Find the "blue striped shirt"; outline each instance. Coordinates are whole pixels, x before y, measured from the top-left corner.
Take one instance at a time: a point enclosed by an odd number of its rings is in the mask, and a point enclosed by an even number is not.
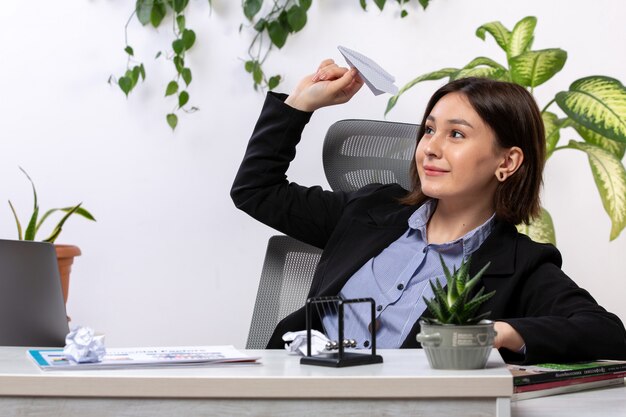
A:
[[[408,220],[408,229],[404,234],[380,253],[364,264],[346,283],[338,295],[345,299],[370,297],[375,300],[376,310],[377,348],[399,348],[414,324],[424,312],[426,307],[422,297],[431,298],[433,294],[428,280],[438,280],[444,287],[446,282],[439,257],[440,253],[451,271],[453,265],[458,267],[463,259],[467,259],[484,241],[489,235],[493,226],[495,213],[485,223],[456,240],[440,244],[428,244],[426,232],[427,224],[436,206],[436,200],[429,200],[415,211]],[[357,340],[357,348],[370,348],[370,305],[366,303],[345,305],[344,314],[344,338]],[[338,327],[336,306],[331,305],[320,307],[324,328],[327,336],[332,340],[337,340]]]

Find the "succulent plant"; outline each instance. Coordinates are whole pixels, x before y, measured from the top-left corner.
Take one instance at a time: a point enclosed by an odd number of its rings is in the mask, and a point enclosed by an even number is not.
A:
[[[438,280],[429,281],[435,297],[431,299],[423,297],[428,310],[433,317],[424,319],[431,324],[447,324],[464,325],[475,324],[488,316],[491,312],[475,315],[480,305],[493,296],[496,291],[484,294],[484,286],[472,296],[472,291],[479,281],[481,277],[491,262],[487,263],[473,278],[469,274],[470,258],[462,261],[458,269],[454,266],[452,274],[440,254],[440,259],[446,279],[446,286],[445,290]]]

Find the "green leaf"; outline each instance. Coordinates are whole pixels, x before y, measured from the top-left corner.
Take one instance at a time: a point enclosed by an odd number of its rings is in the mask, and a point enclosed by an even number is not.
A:
[[[138,66],[134,66],[132,70],[132,75],[133,85],[136,85],[141,75],[141,68]]]
[[[544,50],[523,52],[510,60],[511,74],[513,81],[523,86],[530,87],[535,87],[542,84],[551,78],[563,68],[567,58],[567,52],[561,49],[546,49]]]
[[[507,79],[508,73],[506,70],[499,68],[486,67],[482,67],[466,68],[462,69],[455,73],[450,76],[451,80],[453,80],[470,77],[478,77],[491,79],[496,80],[502,80]]]
[[[185,29],[182,35],[182,39],[185,49],[188,50],[194,45],[196,38],[195,32],[194,31],[189,29]]]
[[[26,229],[24,233],[24,240],[26,240],[31,241],[35,239],[35,233],[38,216],[39,211],[39,207],[35,207],[28,224]]]
[[[157,59],[162,55],[162,51],[158,51],[155,56],[155,59]]]
[[[177,82],[175,81],[170,81],[167,86],[165,96],[169,96],[174,94],[177,93],[179,86]]]
[[[124,49],[124,50],[128,55],[133,56],[134,54],[133,48],[130,46],[126,46]]]
[[[506,68],[502,65],[495,61],[487,57],[478,57],[474,59],[464,67],[464,69],[468,69],[477,67],[478,66],[486,66],[497,69],[501,69],[506,71]]]
[[[181,75],[184,81],[187,86],[191,83],[192,79],[192,74],[190,69],[188,68],[183,68]]]
[[[449,77],[460,70],[453,68],[445,68],[440,70],[429,73],[424,74],[419,76],[405,85],[399,90],[397,94],[391,97],[388,102],[387,107],[385,111],[385,115],[395,106],[400,96],[415,85],[423,81],[436,80],[443,79],[441,78]]]
[[[299,0],[300,7],[303,8],[306,12],[309,9],[312,3],[312,0]]]
[[[571,84],[569,91],[559,92],[556,96],[556,101],[560,108],[572,119],[577,123],[609,139],[626,143],[626,88],[618,80],[604,76],[591,76],[577,80]]]
[[[621,162],[616,156],[597,146],[582,142],[570,141],[568,147],[586,152],[594,178],[597,187],[605,210],[608,214],[612,224],[610,236],[610,240],[615,240],[626,226],[626,170]]]
[[[177,26],[179,31],[184,31],[186,27],[186,20],[184,15],[180,15],[176,17]]]
[[[279,84],[281,79],[281,77],[280,75],[276,75],[271,77],[268,82],[268,88],[271,90],[275,89]]]
[[[183,91],[179,94],[178,99],[179,107],[182,108],[189,100],[189,94],[185,91]]]
[[[167,12],[166,7],[162,0],[154,0],[154,1],[150,16],[150,21],[153,27],[157,28],[160,24],[165,16]]]
[[[255,15],[260,11],[263,1],[261,0],[244,0],[243,3],[243,8],[244,14],[248,19],[248,20],[252,21]]]
[[[510,40],[508,50],[508,57],[513,58],[528,50],[531,46],[537,21],[536,17],[532,16],[527,16],[518,22],[513,29]]]
[[[42,225],[49,216],[55,212],[62,211],[67,213],[71,211],[76,214],[80,215],[85,218],[92,221],[96,221],[93,215],[87,210],[82,208],[79,203],[79,205],[71,207],[58,208],[54,208],[47,211],[41,218],[36,225],[35,234],[37,233]]]
[[[298,6],[292,6],[287,12],[287,17],[289,25],[294,32],[298,32],[306,25],[307,19],[306,11],[302,8]]]
[[[386,0],[374,0],[374,2],[381,11],[382,11],[386,2]]]
[[[62,230],[62,228],[65,223],[69,217],[77,211],[82,203],[80,203],[74,207],[72,207],[58,223],[49,237],[43,240],[43,242],[54,243],[54,242],[58,237]]]
[[[124,93],[127,97],[129,93],[132,90],[133,84],[131,79],[124,76],[118,79],[118,84],[120,88]]]
[[[171,113],[166,115],[166,120],[168,124],[171,128],[173,130],[175,130],[176,127],[178,122],[178,118],[176,115],[176,114]]]
[[[560,138],[560,130],[562,125],[558,118],[556,114],[546,111],[541,114],[544,125],[546,141],[546,159],[550,157]]]
[[[151,16],[153,5],[153,0],[137,0],[135,9],[137,17],[141,24],[145,26],[151,21]]]
[[[556,240],[553,222],[551,216],[547,210],[542,207],[541,210],[540,217],[533,219],[529,225],[524,224],[520,224],[516,226],[519,232],[528,236],[535,242],[544,243],[550,243],[556,246]]]
[[[185,44],[183,40],[181,39],[177,39],[172,42],[172,48],[174,51],[176,55],[181,55],[185,49]]]
[[[146,77],[145,68],[143,64],[143,63],[139,65],[139,69],[142,80],[145,80]]]
[[[245,62],[244,67],[247,73],[252,73],[255,67],[257,61],[249,60]]]
[[[476,36],[485,41],[485,33],[488,33],[492,35],[498,45],[508,54],[509,49],[509,45],[511,38],[511,32],[504,26],[498,21],[487,23],[479,27],[476,31]]]
[[[570,120],[569,122],[586,142],[597,146],[613,154],[620,160],[623,158],[626,150],[626,143],[623,143],[611,140],[578,124]]]
[[[188,3],[189,0],[173,0],[173,8],[176,13],[180,13],[187,7]]]
[[[173,62],[178,73],[181,73],[184,68],[184,60],[182,57],[178,56],[174,56],[173,61]]]
[[[22,231],[22,227],[18,217],[15,209],[10,200],[8,202],[13,213],[16,224],[18,231],[18,240],[23,240]]]
[[[263,19],[261,19],[254,25],[254,29],[258,32],[261,32],[266,28],[267,24],[267,20]]]
[[[254,68],[253,71],[253,79],[255,83],[255,84],[259,84],[262,82],[263,78],[263,72],[260,65],[257,63]]]
[[[360,2],[360,4],[363,10],[366,11],[367,9],[366,0],[359,0]]]
[[[422,6],[425,11],[429,4],[429,2],[430,0],[419,0],[420,5]]]
[[[288,31],[284,29],[283,25],[277,21],[272,21],[268,26],[267,30],[271,41],[276,46],[280,49],[285,43],[288,35]]]
[[[400,13],[401,18],[406,18],[404,17],[408,16],[408,12],[405,10],[401,10],[401,15]]]

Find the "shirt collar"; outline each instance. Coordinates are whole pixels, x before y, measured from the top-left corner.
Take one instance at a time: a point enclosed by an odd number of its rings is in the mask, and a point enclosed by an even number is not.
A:
[[[464,258],[466,258],[479,248],[489,235],[493,227],[495,220],[495,213],[481,225],[473,229],[463,236],[453,241],[435,245],[432,247],[447,248],[453,246],[462,245]],[[437,205],[437,200],[430,199],[420,206],[408,219],[409,232],[416,231],[419,237],[425,242],[427,241],[426,227]]]

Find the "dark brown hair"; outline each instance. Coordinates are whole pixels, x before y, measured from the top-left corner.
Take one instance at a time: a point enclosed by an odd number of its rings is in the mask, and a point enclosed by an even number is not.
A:
[[[527,223],[540,215],[540,200],[539,195],[542,182],[542,174],[545,161],[545,133],[541,114],[533,97],[525,88],[513,83],[471,77],[453,81],[445,85],[435,92],[428,103],[418,131],[416,145],[424,135],[426,119],[439,100],[445,95],[455,92],[463,94],[480,117],[495,133],[497,144],[503,148],[519,147],[523,151],[524,159],[518,170],[503,182],[498,184],[494,197],[494,204],[497,218],[514,224]],[[422,193],[415,160],[410,171],[413,190],[400,201],[408,205],[420,205],[429,198]]]

